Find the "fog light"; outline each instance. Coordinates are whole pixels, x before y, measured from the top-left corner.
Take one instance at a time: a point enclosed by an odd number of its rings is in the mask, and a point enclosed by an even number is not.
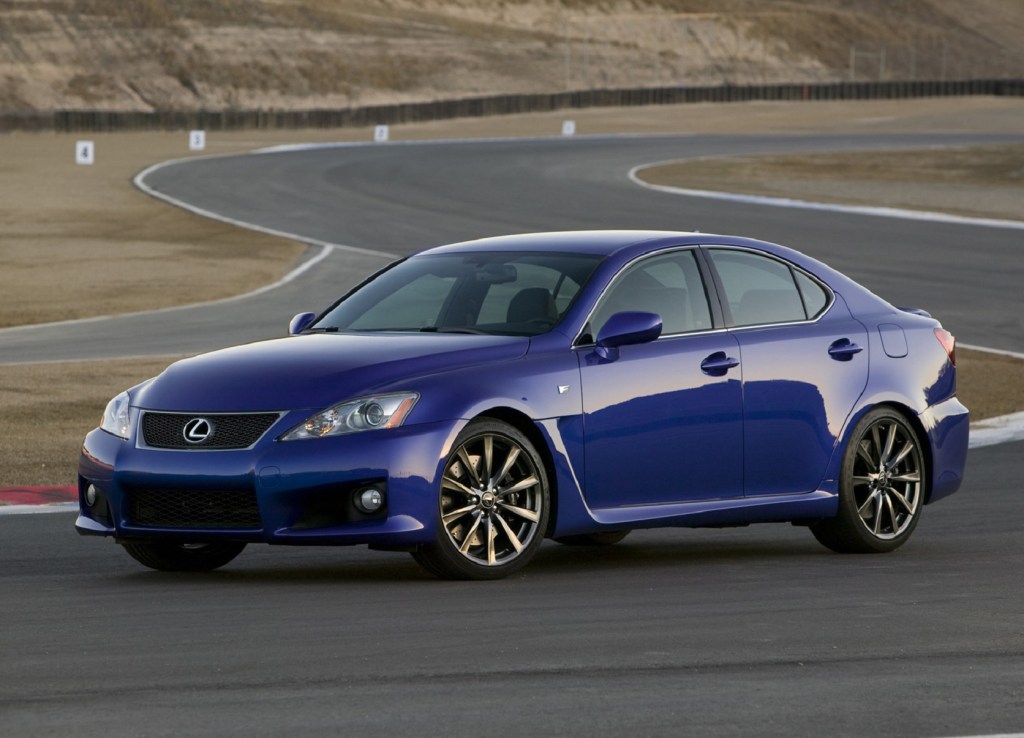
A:
[[[368,487],[358,491],[355,496],[355,505],[361,512],[368,513],[374,513],[378,511],[382,508],[384,501],[384,497],[382,493],[379,489],[372,487]]]
[[[98,492],[94,485],[90,484],[87,488],[85,492],[85,501],[88,506],[91,507],[95,506],[97,499]]]

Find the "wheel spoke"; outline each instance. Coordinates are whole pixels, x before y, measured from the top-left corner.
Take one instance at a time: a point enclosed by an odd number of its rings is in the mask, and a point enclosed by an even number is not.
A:
[[[442,517],[442,521],[445,526],[476,509],[476,505],[471,505],[445,513]]]
[[[528,509],[499,502],[499,506],[503,509],[528,521],[536,523],[539,519],[538,513]]]
[[[502,467],[496,475],[492,477],[490,481],[491,487],[497,487],[501,481],[511,470],[516,461],[520,455],[520,451],[518,447],[512,447],[510,450]]]
[[[877,477],[868,475],[870,476],[853,476],[852,480],[855,486],[869,485]]]
[[[451,490],[456,491],[474,498],[478,493],[457,480],[447,475],[442,478],[442,487]]]
[[[861,441],[857,447],[857,454],[865,464],[866,463],[870,470],[876,470],[878,465],[877,461],[870,454],[868,450],[866,441]]]
[[[894,497],[901,507],[905,509],[908,514],[914,514],[914,509],[904,495],[894,489],[889,489],[887,494],[891,497]]]
[[[518,554],[523,548],[522,543],[502,516],[498,515],[493,517],[498,521],[509,541]]]
[[[493,523],[493,515],[488,515],[486,528],[487,536],[487,561],[488,565],[492,566],[496,564],[495,544],[495,540],[498,535]]]
[[[919,472],[909,472],[899,476],[890,477],[890,482],[911,483],[918,483],[922,480]]]
[[[876,494],[875,517],[873,531],[876,536],[881,535],[881,528],[883,509],[883,501],[881,493]]]
[[[491,480],[493,465],[493,456],[494,438],[491,434],[483,437],[484,463],[484,468],[482,478],[484,480]]]
[[[458,457],[469,474],[472,479],[473,486],[479,487],[482,484],[480,476],[475,464],[471,461],[465,446],[461,446],[458,451]]]
[[[863,504],[859,507],[858,511],[861,518],[866,521],[868,520],[870,511],[868,509],[871,504],[875,501],[879,494],[878,490],[874,490],[868,497]]]
[[[901,450],[897,453],[895,457],[886,464],[887,468],[892,469],[898,466],[914,449],[914,445],[911,441],[907,441]]]
[[[888,432],[886,437],[885,446],[880,458],[880,462],[882,465],[887,467],[889,464],[889,460],[892,455],[895,443],[897,427],[896,423],[891,423],[888,428]]]
[[[881,457],[883,446],[881,438],[881,425],[877,423],[871,427],[871,433],[875,452]],[[868,461],[874,469],[878,464],[878,460],[869,458]]]
[[[473,524],[467,533],[459,549],[461,553],[466,554],[469,549],[474,536],[479,528],[482,516],[477,516]]]
[[[524,490],[537,485],[539,481],[536,476],[531,475],[505,489],[499,490],[496,493],[499,498],[502,498],[514,493]]]
[[[894,535],[898,533],[899,529],[899,525],[895,510],[892,501],[891,496],[887,494],[884,498],[886,507],[892,526],[892,534]]]

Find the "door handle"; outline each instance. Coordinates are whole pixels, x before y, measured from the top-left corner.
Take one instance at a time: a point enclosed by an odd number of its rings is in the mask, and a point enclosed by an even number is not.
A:
[[[838,361],[848,361],[852,359],[855,354],[860,353],[863,349],[858,345],[846,338],[842,338],[833,342],[828,349],[829,356]]]
[[[719,351],[712,354],[703,360],[700,365],[702,371],[711,376],[722,376],[726,374],[729,369],[739,366],[740,362],[738,359],[729,356],[724,352]]]

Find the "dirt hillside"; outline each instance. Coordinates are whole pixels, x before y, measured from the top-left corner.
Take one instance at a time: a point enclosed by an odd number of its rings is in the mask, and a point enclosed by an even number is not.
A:
[[[889,79],[927,79],[1024,76],[1024,2],[1017,0],[715,0],[215,0],[0,0],[0,110],[114,109],[118,110],[331,107],[509,92],[535,92],[602,87]]]

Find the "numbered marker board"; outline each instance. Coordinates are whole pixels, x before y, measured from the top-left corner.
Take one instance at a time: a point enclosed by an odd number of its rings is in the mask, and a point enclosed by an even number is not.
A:
[[[389,127],[386,125],[376,125],[374,132],[374,141],[379,143],[389,141]]]
[[[192,151],[200,151],[205,150],[206,142],[205,130],[192,130],[189,134],[189,149]]]
[[[574,120],[565,120],[562,125],[562,136],[571,136],[575,135],[576,129],[576,125]]]
[[[75,160],[77,165],[93,165],[95,158],[95,148],[94,141],[80,140],[75,143]]]

